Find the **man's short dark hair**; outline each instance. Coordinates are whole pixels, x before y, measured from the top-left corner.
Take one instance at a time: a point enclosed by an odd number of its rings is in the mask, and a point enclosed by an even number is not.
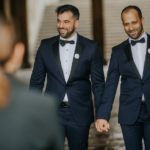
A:
[[[76,17],[77,20],[79,20],[80,14],[78,8],[72,5],[66,4],[67,5],[62,5],[58,7],[57,7],[56,11],[57,15],[60,14],[65,13],[63,12],[71,11],[74,17]]]
[[[130,5],[126,7],[122,10],[121,15],[121,19],[122,17],[122,15],[123,13],[128,11],[132,9],[136,10],[140,19],[142,19],[143,16],[142,15],[141,9],[138,7],[134,5]]]

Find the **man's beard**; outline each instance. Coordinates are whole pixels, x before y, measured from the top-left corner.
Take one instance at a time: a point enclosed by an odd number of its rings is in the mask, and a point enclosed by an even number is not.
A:
[[[61,32],[60,32],[58,28],[59,35],[63,38],[67,38],[66,39],[72,36],[75,31],[75,28],[74,28],[69,32],[64,33],[66,34],[61,34]]]

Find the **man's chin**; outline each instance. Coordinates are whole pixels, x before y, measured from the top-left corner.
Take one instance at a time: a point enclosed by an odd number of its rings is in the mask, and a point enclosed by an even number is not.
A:
[[[137,39],[138,37],[134,35],[129,35],[129,37],[133,39]]]
[[[59,33],[59,35],[63,38],[67,39],[71,37],[73,33],[68,34],[70,33]]]
[[[130,34],[129,37],[131,37],[133,39],[137,39],[139,36],[136,34]]]
[[[60,34],[62,33],[59,34],[62,38],[66,38],[66,34]]]

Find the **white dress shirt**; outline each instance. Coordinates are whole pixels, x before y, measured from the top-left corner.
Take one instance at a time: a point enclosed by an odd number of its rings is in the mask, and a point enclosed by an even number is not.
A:
[[[141,37],[136,40],[138,40],[144,37],[145,39],[145,43],[136,43],[133,47],[131,44],[131,48],[133,59],[138,70],[142,80],[143,75],[144,65],[146,56],[147,42],[147,34],[144,32]],[[142,100],[144,100],[144,93],[142,96]],[[132,39],[133,41],[134,39],[129,38],[129,39],[130,43]]]
[[[68,41],[72,40],[76,43],[73,44],[67,43],[63,46],[62,47],[59,43],[59,50],[60,60],[63,72],[65,79],[66,83],[68,80],[70,75],[72,64],[75,51],[76,44],[77,40],[77,33],[73,34],[70,38],[66,39],[65,39],[61,37],[59,38],[62,40],[68,40]],[[65,96],[63,100],[64,101],[68,101],[68,97],[66,93]]]
[[[136,43],[133,47],[131,44],[131,48],[133,59],[140,74],[141,78],[143,77],[143,72],[145,60],[146,53],[147,41],[147,36],[145,32],[139,39],[136,40],[138,40],[144,37],[145,39],[145,43]],[[134,40],[130,38],[129,40],[132,41],[130,40]]]

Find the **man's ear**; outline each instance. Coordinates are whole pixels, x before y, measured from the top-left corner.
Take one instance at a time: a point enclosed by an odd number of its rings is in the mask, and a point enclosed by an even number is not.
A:
[[[144,25],[144,18],[143,16],[141,20],[143,25]]]
[[[75,28],[78,28],[79,26],[79,20],[76,20],[75,24]]]
[[[15,44],[14,49],[10,58],[4,66],[4,69],[6,72],[11,74],[15,72],[19,69],[22,64],[24,54],[25,50],[25,47],[23,43],[21,42],[19,42]]]
[[[11,63],[15,63],[19,65],[20,67],[22,64],[25,51],[25,47],[23,43],[22,42],[18,42],[18,44],[17,42],[14,48],[14,52],[12,56],[12,57],[14,61],[14,62]]]

